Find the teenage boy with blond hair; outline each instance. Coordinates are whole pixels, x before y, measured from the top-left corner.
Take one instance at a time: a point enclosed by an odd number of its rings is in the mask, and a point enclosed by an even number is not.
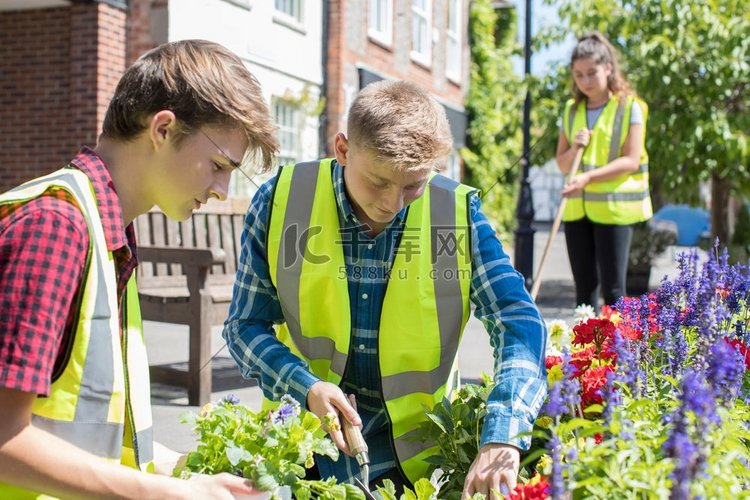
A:
[[[543,321],[481,210],[476,191],[435,173],[452,150],[452,138],[443,108],[420,87],[406,82],[378,82],[360,91],[348,114],[348,132],[335,135],[335,158],[282,167],[275,178],[264,184],[253,199],[246,218],[242,251],[232,303],[223,334],[244,376],[258,378],[265,397],[275,399],[288,392],[323,420],[334,415],[361,426],[370,451],[372,488],[390,478],[400,489],[426,474],[426,459],[436,449],[409,439],[429,408],[449,394],[459,340],[473,302],[495,349],[497,385],[491,394],[479,453],[465,482],[466,495],[515,486],[520,449],[528,446],[530,438],[517,435],[530,430],[546,394],[544,348],[546,333]],[[349,482],[359,469],[354,459],[343,454],[337,463],[323,457],[316,460],[319,475]],[[341,451],[350,452],[337,424],[327,430]],[[356,395],[357,411],[350,405],[345,394]]]
[[[234,493],[252,494],[255,490],[245,479],[225,474],[188,481],[143,472],[157,470],[159,457],[154,458],[148,373],[134,275],[137,259],[133,220],[156,205],[173,219],[183,220],[210,198],[225,199],[231,172],[258,152],[262,163],[269,166],[277,148],[275,130],[259,86],[238,57],[216,43],[195,40],[167,43],[143,55],[122,77],[108,108],[96,149],[83,148],[68,166],[0,195],[0,301],[3,320],[0,324],[0,498],[171,498],[232,499]]]

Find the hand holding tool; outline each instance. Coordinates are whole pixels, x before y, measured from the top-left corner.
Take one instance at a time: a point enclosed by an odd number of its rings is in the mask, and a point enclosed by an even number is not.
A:
[[[362,474],[362,482],[366,487],[369,483],[369,463],[370,463],[368,447],[359,428],[350,423],[345,417],[342,417],[342,427],[344,435],[350,450],[356,459],[360,467]]]
[[[567,202],[567,198],[563,197],[558,208],[557,213],[550,231],[548,240],[545,247],[531,290],[531,299],[535,301],[541,284],[542,271],[546,262],[552,243],[559,229],[565,206]],[[576,153],[567,179],[571,179],[576,175],[582,159],[584,148],[579,148]]]

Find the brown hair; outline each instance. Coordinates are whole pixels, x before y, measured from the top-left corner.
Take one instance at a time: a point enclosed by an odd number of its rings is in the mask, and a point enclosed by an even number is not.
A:
[[[403,170],[415,170],[426,167],[434,168],[449,155],[452,149],[453,140],[445,112],[442,106],[422,88],[412,83],[401,81],[381,81],[369,85],[359,92],[349,110],[347,131],[348,139],[356,146],[362,147],[374,152],[379,160],[389,162]]]
[[[601,33],[594,31],[580,37],[572,53],[570,66],[572,67],[574,62],[580,59],[592,59],[595,64],[609,64],[611,67],[611,73],[608,78],[608,86],[610,91],[616,95],[625,95],[633,93],[628,83],[622,74],[620,68],[615,50],[607,39]],[[586,97],[577,86],[573,78],[572,90],[575,102],[579,102]]]
[[[124,74],[118,84],[105,116],[102,137],[129,141],[145,130],[149,116],[162,110],[172,110],[182,126],[176,142],[205,125],[240,127],[249,141],[249,153],[253,156],[260,152],[260,166],[263,171],[271,169],[278,146],[276,130],[256,79],[235,54],[219,44],[203,40],[182,40],[161,45],[142,55]]]

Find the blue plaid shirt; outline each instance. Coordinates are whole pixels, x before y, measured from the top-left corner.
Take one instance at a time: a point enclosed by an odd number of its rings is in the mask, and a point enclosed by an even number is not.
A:
[[[479,198],[474,196],[471,201],[472,237],[472,273],[470,297],[476,307],[475,314],[488,331],[495,358],[495,387],[489,398],[488,411],[480,443],[508,443],[523,449],[528,448],[530,438],[516,436],[530,430],[546,395],[546,377],[544,363],[546,332],[544,322],[523,285],[523,277],[514,270],[493,229],[481,211]],[[377,338],[388,273],[394,256],[398,234],[404,222],[406,209],[402,210],[382,233],[371,239],[355,215],[344,189],[343,168],[333,161],[334,187],[341,220],[352,323],[352,338],[346,375],[340,386],[344,392],[355,394],[372,463],[370,477],[374,478],[397,465],[390,441],[390,431],[378,379]],[[262,185],[254,197],[246,217],[240,258],[230,311],[222,333],[245,378],[257,378],[265,396],[276,400],[287,392],[305,406],[308,389],[319,379],[307,369],[307,365],[276,339],[272,325],[284,322],[281,306],[269,274],[266,244],[268,210],[273,187],[274,178]],[[359,471],[356,461],[342,453],[338,461],[315,457],[322,478],[336,476],[339,481],[350,481]]]

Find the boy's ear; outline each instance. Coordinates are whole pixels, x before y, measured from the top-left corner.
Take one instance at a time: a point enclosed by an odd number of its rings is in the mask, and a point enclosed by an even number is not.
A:
[[[156,149],[167,143],[173,133],[174,134],[177,128],[177,119],[173,112],[169,110],[162,110],[153,115],[149,123],[149,138]]]
[[[348,162],[348,157],[350,149],[349,147],[349,143],[346,137],[343,133],[340,132],[335,135],[334,141],[334,151],[336,160],[341,166],[346,166]]]

